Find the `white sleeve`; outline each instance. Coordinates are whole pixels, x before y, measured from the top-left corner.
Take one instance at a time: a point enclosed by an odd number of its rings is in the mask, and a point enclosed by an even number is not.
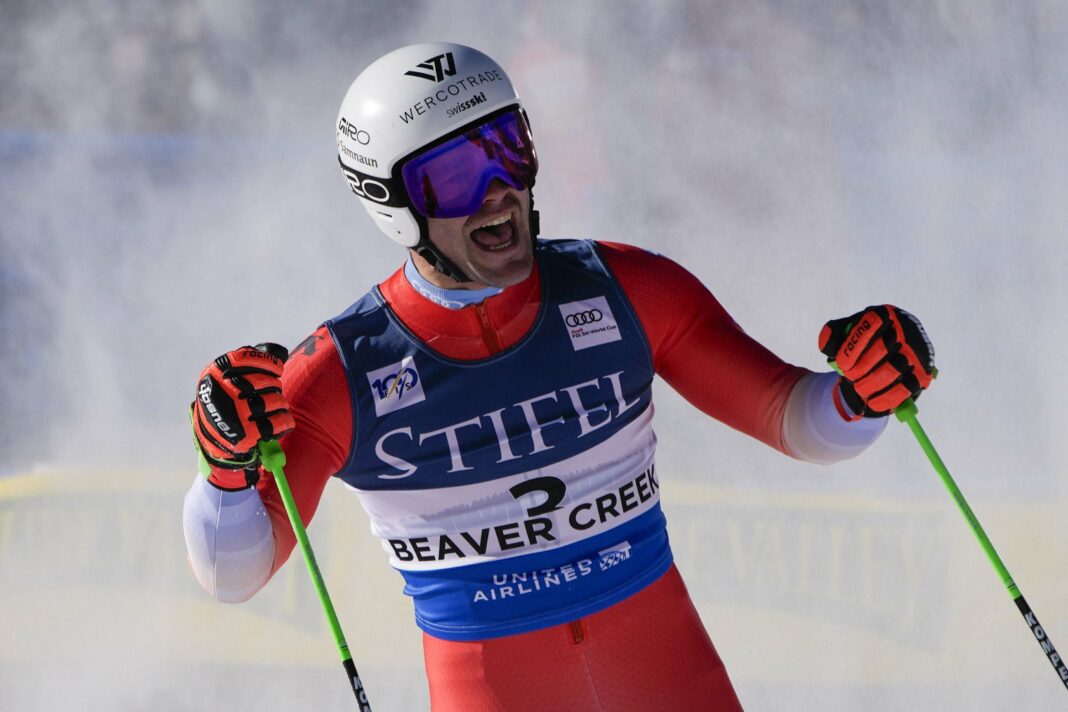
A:
[[[270,519],[255,488],[233,492],[222,491],[214,487],[202,476],[197,476],[185,497],[183,516],[184,533],[190,562],[200,585],[218,601],[232,603],[245,601],[262,588],[270,577],[274,558],[274,538]]]
[[[807,374],[800,379],[791,392],[786,405],[783,424],[783,436],[787,449],[793,457],[804,461],[827,464],[851,458],[859,454],[878,438],[885,428],[888,418],[864,418],[849,423],[838,412],[833,401],[833,390],[838,380],[836,372]]]

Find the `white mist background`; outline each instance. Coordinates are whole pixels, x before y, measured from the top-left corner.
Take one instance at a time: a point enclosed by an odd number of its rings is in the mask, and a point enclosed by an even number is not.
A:
[[[510,71],[532,119],[541,167],[535,191],[545,237],[587,237],[633,243],[673,256],[701,278],[747,331],[793,364],[823,370],[815,339],[824,320],[892,301],[921,316],[934,342],[941,375],[919,404],[923,422],[1054,642],[1068,640],[1068,600],[1062,399],[1068,392],[1064,282],[1068,181],[1068,9],[1054,1],[945,0],[931,3],[803,2],[346,2],[280,3],[69,4],[10,2],[0,8],[0,393],[0,709],[344,709],[352,707],[317,603],[297,555],[255,600],[237,607],[212,603],[185,568],[180,519],[182,494],[195,474],[186,411],[202,364],[233,346],[269,339],[292,346],[400,265],[404,253],[374,228],[337,170],[332,126],[342,95],[355,75],[377,56],[406,43],[447,38],[482,48]],[[1065,693],[909,432],[897,423],[860,459],[828,468],[795,463],[696,412],[661,384],[657,392],[660,477],[677,561],[747,709],[1053,709]],[[376,711],[426,708],[419,631],[355,498],[332,482],[309,532]]]

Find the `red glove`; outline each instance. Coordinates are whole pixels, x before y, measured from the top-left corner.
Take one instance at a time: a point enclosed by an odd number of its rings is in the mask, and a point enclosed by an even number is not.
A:
[[[934,366],[934,350],[919,320],[908,312],[890,305],[870,307],[849,317],[828,321],[819,336],[819,348],[842,375],[835,401],[840,413],[848,420],[885,416],[908,399],[916,399],[931,383],[937,372]],[[847,412],[839,400],[839,395],[852,412]]]
[[[195,441],[200,452],[208,463],[213,466],[209,481],[223,489],[241,489],[253,485],[259,477],[256,468],[259,455],[257,447],[259,442],[277,439],[294,428],[295,424],[282,391],[280,377],[289,352],[281,345],[268,343],[250,347],[241,347],[215,359],[200,373],[197,395],[191,409]],[[235,471],[232,476],[224,471]]]

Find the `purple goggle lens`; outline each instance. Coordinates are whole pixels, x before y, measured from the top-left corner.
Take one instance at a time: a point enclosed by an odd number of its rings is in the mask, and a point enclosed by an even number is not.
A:
[[[400,171],[404,185],[414,209],[427,218],[450,218],[471,215],[477,212],[491,182],[496,178],[518,191],[533,186],[537,168],[537,161],[529,128],[518,110],[512,110],[491,119],[423,152],[406,161]]]

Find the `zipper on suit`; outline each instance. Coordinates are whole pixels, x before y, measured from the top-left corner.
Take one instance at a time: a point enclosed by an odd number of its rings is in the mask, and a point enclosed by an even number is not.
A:
[[[581,619],[568,623],[572,639],[573,644],[577,645],[583,642],[585,638],[585,630]]]
[[[499,339],[489,320],[488,314],[483,304],[479,303],[474,306],[483,340],[491,355],[499,353],[503,350]]]

